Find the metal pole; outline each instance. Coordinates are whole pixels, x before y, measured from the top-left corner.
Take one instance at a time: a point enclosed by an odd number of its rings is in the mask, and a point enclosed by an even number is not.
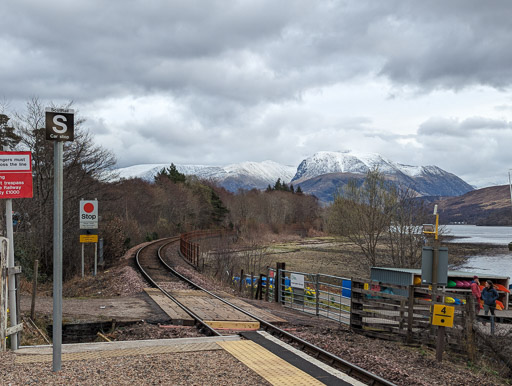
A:
[[[54,213],[53,246],[53,372],[61,371],[62,329],[62,242],[63,220],[63,142],[57,141],[54,144]]]
[[[512,186],[511,173],[510,171],[508,172],[509,178],[509,184],[511,199],[511,203],[512,201]]]
[[[319,274],[316,274],[315,290],[316,298],[316,316],[319,316],[319,311],[320,295],[319,278]]]
[[[103,248],[103,238],[100,238],[99,241],[99,259],[99,263],[102,267],[104,265]]]
[[[14,249],[13,230],[12,207],[12,199],[6,199],[6,207],[7,237],[9,240],[9,246],[7,266],[9,268],[14,268]],[[8,292],[10,324],[12,326],[17,326],[16,289],[15,274],[9,274],[8,279]],[[18,333],[11,335],[11,350],[17,350],[18,348]]]
[[[509,179],[509,184],[511,199],[511,204],[512,202],[512,185],[511,174],[510,169],[508,173]]]
[[[85,243],[82,243],[81,254],[81,277],[84,278],[84,247]]]
[[[97,264],[98,250],[97,248],[98,244],[96,243],[94,243],[95,256],[94,257],[94,276],[98,275],[97,274]]]

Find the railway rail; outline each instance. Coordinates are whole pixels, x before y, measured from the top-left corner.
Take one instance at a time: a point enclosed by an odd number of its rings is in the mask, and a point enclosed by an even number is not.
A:
[[[203,292],[242,313],[258,321],[262,329],[279,338],[295,345],[315,358],[348,375],[370,385],[395,385],[392,383],[319,347],[298,337],[243,309],[221,297],[203,288],[178,272],[164,261],[161,253],[164,248],[180,240],[179,236],[158,240],[139,249],[136,254],[136,264],[141,273],[153,286],[157,288],[189,315],[191,316],[199,330],[207,335],[214,335],[219,336],[223,333],[213,328],[191,309],[183,304],[164,288],[163,282],[181,281],[186,283],[192,288]],[[163,265],[167,272],[161,270]]]

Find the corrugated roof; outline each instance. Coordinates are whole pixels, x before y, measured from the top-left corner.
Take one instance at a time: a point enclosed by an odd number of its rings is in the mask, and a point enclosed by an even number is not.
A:
[[[455,277],[473,277],[475,274],[481,278],[485,278],[492,279],[494,278],[499,279],[509,279],[509,276],[504,276],[494,275],[487,273],[472,272],[460,271],[448,271],[448,276]],[[388,267],[372,267],[372,269],[378,269],[391,271],[398,272],[408,273],[417,275],[421,275],[421,269],[400,268]]]

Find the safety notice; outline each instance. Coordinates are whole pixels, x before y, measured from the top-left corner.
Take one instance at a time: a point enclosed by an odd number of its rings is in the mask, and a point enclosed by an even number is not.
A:
[[[0,152],[0,199],[25,198],[33,198],[32,165],[31,152]]]

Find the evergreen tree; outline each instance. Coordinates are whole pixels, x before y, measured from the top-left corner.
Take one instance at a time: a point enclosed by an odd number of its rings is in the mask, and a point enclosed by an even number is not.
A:
[[[303,193],[302,189],[301,189],[300,185],[299,185],[296,190],[296,193],[300,195],[304,194]]]
[[[8,147],[10,150],[14,149],[16,145],[21,141],[21,137],[14,132],[14,127],[8,126],[8,122],[10,119],[6,114],[0,114],[0,151],[3,151],[4,146]]]
[[[171,165],[167,168],[163,168],[155,177],[155,181],[157,181],[164,177],[169,178],[172,182],[177,183],[183,183],[187,180],[185,174],[179,172],[176,167],[172,162]]]
[[[277,190],[276,191],[282,190],[282,185],[281,180],[279,177],[275,184],[273,190]]]
[[[226,215],[229,211],[224,205],[222,201],[215,191],[211,188],[211,194],[210,201],[212,208],[212,212],[211,216],[212,220],[213,223],[218,226],[221,225]]]

